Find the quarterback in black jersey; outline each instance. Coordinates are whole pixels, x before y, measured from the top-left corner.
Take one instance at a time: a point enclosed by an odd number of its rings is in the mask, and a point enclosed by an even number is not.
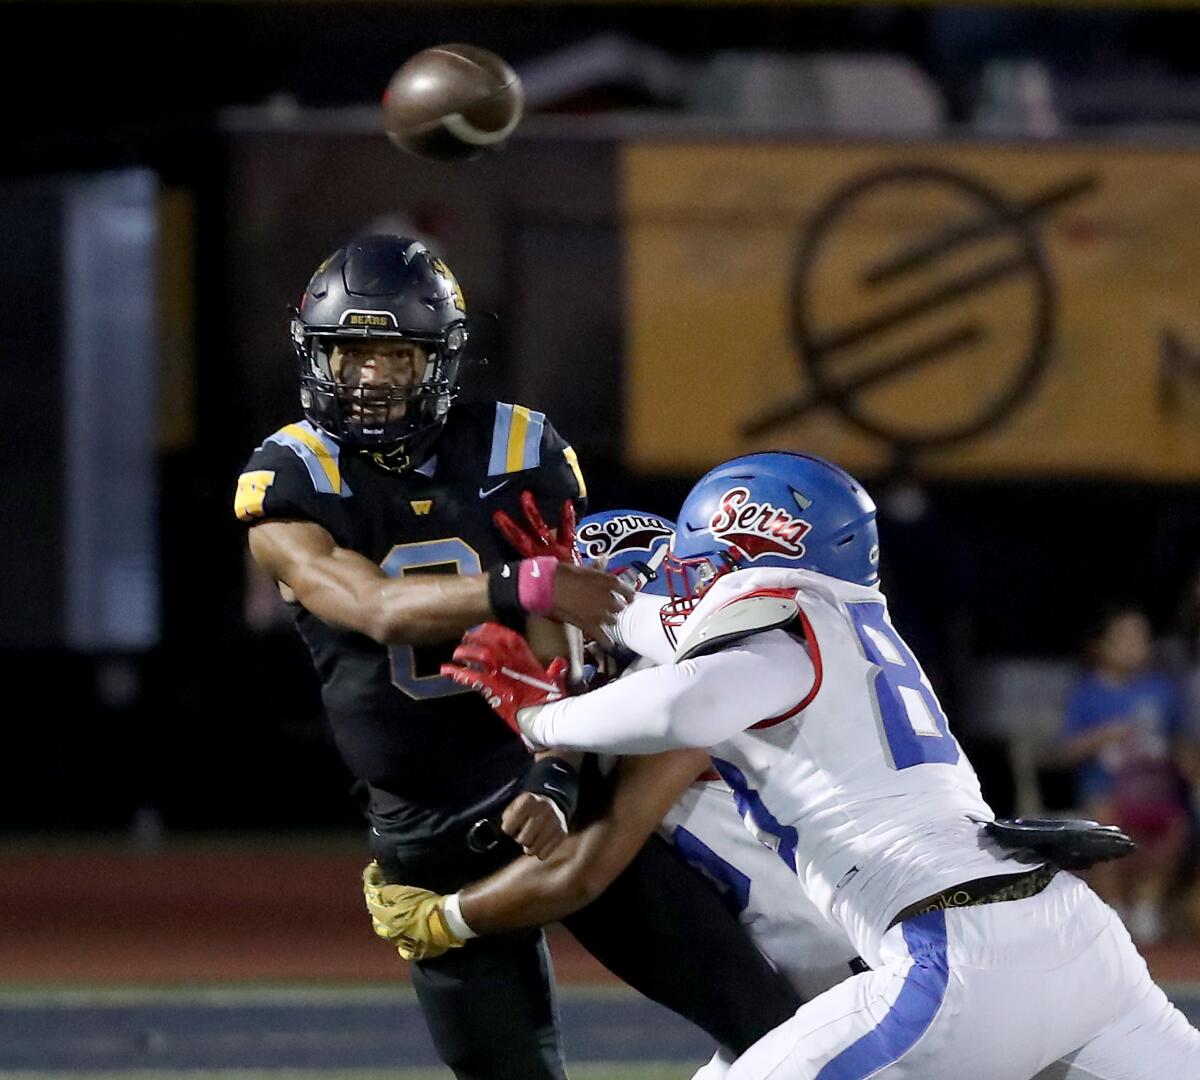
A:
[[[309,422],[290,425],[273,435],[253,454],[240,483],[253,486],[253,520],[316,522],[338,548],[359,553],[388,577],[416,582],[416,575],[478,575],[511,557],[490,520],[494,508],[515,508],[517,493],[524,488],[559,502],[584,495],[570,449],[540,414],[518,406],[496,403],[454,407],[430,459],[404,474],[383,470],[366,454],[343,451],[332,437]],[[322,681],[323,700],[339,750],[354,774],[388,797],[388,826],[403,829],[408,840],[439,836],[483,790],[494,789],[528,766],[528,753],[519,740],[505,737],[479,695],[465,695],[438,671],[454,649],[441,625],[451,611],[439,611],[423,633],[417,608],[401,617],[398,629],[373,635],[370,617],[353,626],[338,626],[300,605],[295,618]],[[261,525],[250,532],[255,557],[266,556],[268,568],[280,565]],[[459,622],[490,618],[486,610],[467,614]]]
[[[543,558],[516,560],[491,521],[496,509],[517,516],[521,492],[531,491],[547,514],[555,517],[565,500],[583,501],[587,490],[574,452],[541,413],[501,402],[452,405],[469,328],[462,291],[444,263],[411,238],[372,235],[341,248],[315,271],[292,321],[304,419],[272,434],[253,452],[238,482],[234,512],[248,525],[251,554],[295,607],[297,626],[311,653],[338,750],[367,793],[371,853],[388,879],[448,893],[521,855],[521,845],[480,827],[520,804],[532,820],[546,805],[524,791],[533,761],[521,741],[495,720],[485,702],[438,673],[465,629],[495,619],[524,630],[526,616],[546,616],[601,640],[630,591],[608,574]],[[718,902],[664,846],[651,842],[611,887],[566,924],[602,962],[642,991],[698,1023],[736,1053],[793,1013],[797,1001]],[[547,955],[539,930],[479,939],[452,953],[413,964],[413,981],[440,1056],[462,1080],[564,1078]],[[648,939],[629,938],[628,910],[667,895],[669,926]],[[724,968],[729,993],[712,994],[713,960]],[[680,903],[699,910],[682,917]]]

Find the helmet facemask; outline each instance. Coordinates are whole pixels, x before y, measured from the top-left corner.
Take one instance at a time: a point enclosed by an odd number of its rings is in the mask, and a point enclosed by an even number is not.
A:
[[[735,549],[704,555],[679,558],[668,552],[659,571],[665,578],[669,599],[660,610],[660,616],[665,633],[670,641],[675,644],[678,630],[715,582],[737,568],[740,553]]]
[[[310,327],[294,314],[291,332],[300,367],[301,402],[306,414],[347,447],[411,460],[419,455],[419,450],[437,434],[457,393],[458,374],[468,333],[464,323],[453,324],[440,335],[399,330],[355,329],[344,327]],[[363,385],[359,382],[342,381],[334,370],[333,355],[336,346],[364,339],[408,342],[420,347],[427,356],[422,378],[406,385]]]

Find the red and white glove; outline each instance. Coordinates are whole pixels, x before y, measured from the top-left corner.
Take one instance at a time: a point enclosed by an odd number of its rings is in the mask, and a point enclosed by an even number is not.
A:
[[[441,665],[441,673],[463,687],[478,691],[514,732],[522,734],[518,718],[520,710],[552,702],[566,696],[567,661],[560,657],[552,661],[549,667],[543,668],[523,636],[497,623],[486,623],[467,631],[453,655],[454,662]]]
[[[573,502],[569,499],[564,501],[557,530],[553,530],[546,524],[532,491],[522,491],[520,501],[526,524],[520,524],[504,511],[498,510],[493,513],[493,522],[505,539],[522,558],[534,558],[540,556],[549,556],[561,563],[582,564],[575,546],[576,515]]]

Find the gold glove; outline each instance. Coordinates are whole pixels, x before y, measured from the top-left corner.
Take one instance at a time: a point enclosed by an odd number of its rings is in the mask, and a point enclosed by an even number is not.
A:
[[[445,897],[426,889],[398,884],[385,884],[381,866],[373,860],[363,871],[363,888],[366,905],[376,934],[393,945],[401,958],[411,961],[429,960],[464,944],[464,940],[452,932],[447,925],[443,908]]]

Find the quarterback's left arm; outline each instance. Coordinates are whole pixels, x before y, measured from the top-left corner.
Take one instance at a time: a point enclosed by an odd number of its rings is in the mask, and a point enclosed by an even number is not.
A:
[[[500,829],[522,847],[525,854],[544,859],[553,853],[568,834],[579,796],[579,767],[584,755],[568,751],[549,750],[537,753],[535,763],[526,777],[522,790],[503,810]]]
[[[707,753],[697,750],[679,750],[668,753],[621,758],[616,767],[614,790],[605,814],[566,837],[549,860],[520,858],[486,878],[465,887],[457,896],[460,914],[475,933],[484,934],[541,925],[563,918],[594,900],[626,868],[665,815],[710,763]]]
[[[551,858],[543,862],[525,856],[448,897],[415,887],[384,883],[380,866],[372,863],[364,873],[364,894],[376,933],[392,944],[403,959],[429,959],[466,942],[469,937],[543,925],[571,914],[595,899],[629,864],[668,811],[708,763],[708,754],[694,750],[681,750],[666,754],[625,758],[617,763],[613,794],[604,815],[567,837]]]

